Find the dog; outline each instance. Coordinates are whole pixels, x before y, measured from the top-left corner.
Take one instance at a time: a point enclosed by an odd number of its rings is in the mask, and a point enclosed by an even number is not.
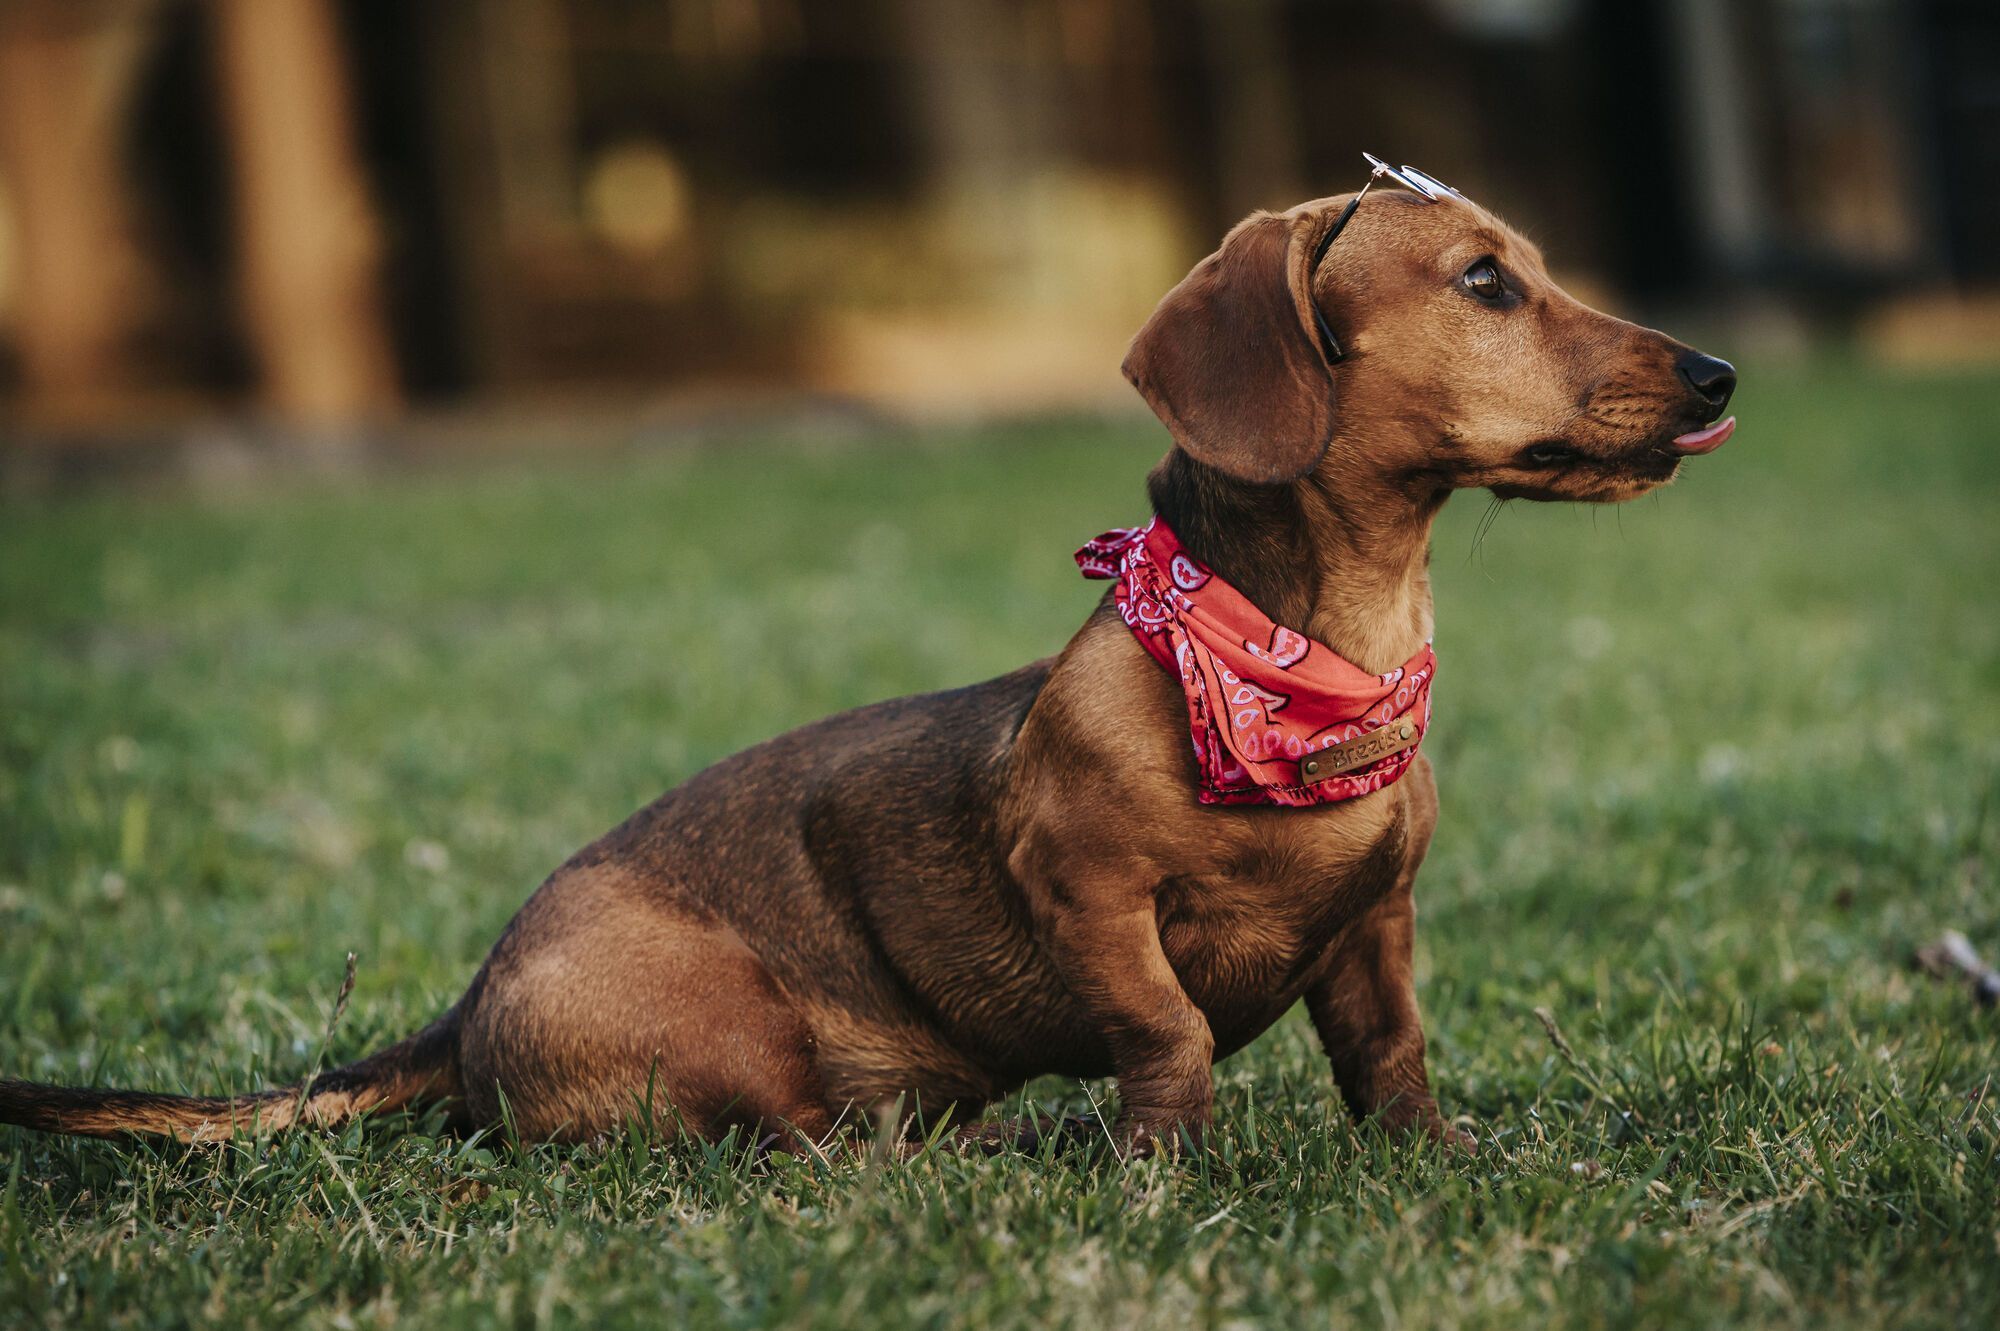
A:
[[[73,1135],[163,1134],[196,1140],[441,1102],[461,1128],[509,1120],[525,1139],[594,1140],[653,1110],[711,1138],[737,1127],[773,1149],[801,1149],[898,1107],[916,1123],[970,1123],[991,1103],[1037,1075],[1117,1079],[1116,1137],[1136,1152],[1199,1143],[1211,1119],[1212,1069],[1303,998],[1351,1114],[1470,1149],[1432,1097],[1412,972],[1413,884],[1438,818],[1433,769],[1417,748],[1379,760],[1396,777],[1348,798],[1313,800],[1300,758],[1291,804],[1227,799],[1208,788],[1191,685],[1147,645],[1122,581],[1058,654],[986,683],[861,707],[755,746],[675,787],[560,867],[513,918],[458,1003],[417,1035],[300,1086],[218,1099],[0,1081],[0,1122]],[[1686,457],[1721,443],[1734,369],[1668,337],[1588,308],[1554,284],[1535,245],[1461,195],[1385,188],[1250,216],[1168,293],[1134,339],[1123,368],[1173,439],[1148,481],[1151,504],[1202,578],[1217,577],[1282,634],[1388,681],[1433,637],[1427,551],[1433,519],[1455,489],[1540,500],[1621,502],[1670,481]]]

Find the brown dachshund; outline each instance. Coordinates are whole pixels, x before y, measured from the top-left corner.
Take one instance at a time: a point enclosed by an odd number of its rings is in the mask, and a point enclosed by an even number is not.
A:
[[[1431,1095],[1411,970],[1413,882],[1436,823],[1435,779],[1422,757],[1385,790],[1312,808],[1200,804],[1181,682],[1150,657],[1107,598],[1060,654],[981,685],[876,704],[808,726],[723,761],[655,801],[557,870],[513,919],[459,1003],[415,1037],[300,1087],[223,1100],[0,1082],[0,1122],[75,1134],[165,1133],[191,1139],[443,1100],[462,1125],[497,1122],[504,1102],[525,1137],[588,1140],[647,1106],[709,1135],[742,1124],[783,1148],[902,1103],[933,1122],[948,1109],[959,1123],[1037,1074],[1118,1079],[1121,1139],[1134,1146],[1201,1136],[1211,1111],[1211,1068],[1304,999],[1351,1112],[1456,1142]],[[1371,194],[1321,262],[1315,251],[1351,195],[1248,218],[1167,296],[1134,340],[1124,371],[1171,431],[1174,446],[1149,478],[1152,503],[1190,552],[1267,614],[1371,672],[1391,671],[1433,636],[1427,557],[1432,520],[1456,488],[1547,500],[1623,501],[1671,480],[1684,456],[1719,444],[1732,369],[1667,337],[1587,308],[1553,284],[1535,247],[1475,204],[1384,189]]]

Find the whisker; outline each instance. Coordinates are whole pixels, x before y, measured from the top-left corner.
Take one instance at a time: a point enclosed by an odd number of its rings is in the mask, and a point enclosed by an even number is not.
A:
[[[1485,571],[1486,567],[1483,557],[1483,547],[1486,536],[1490,531],[1506,501],[1498,496],[1490,496],[1489,501],[1478,522],[1467,558],[1468,566],[1472,563],[1475,556],[1479,557],[1481,570]]]

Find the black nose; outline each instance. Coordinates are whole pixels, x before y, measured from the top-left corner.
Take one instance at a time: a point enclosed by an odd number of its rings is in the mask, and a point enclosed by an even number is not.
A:
[[[1728,362],[1690,350],[1684,353],[1678,360],[1675,367],[1679,376],[1691,390],[1705,400],[1713,412],[1719,414],[1726,406],[1738,382],[1733,366]]]

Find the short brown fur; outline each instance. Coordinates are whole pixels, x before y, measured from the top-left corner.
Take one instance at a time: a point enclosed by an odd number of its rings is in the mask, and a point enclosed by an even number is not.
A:
[[[1182,696],[1104,601],[1059,656],[970,688],[882,703],[817,723],[728,759],[668,793],[568,862],[521,909],[454,1010],[411,1040],[297,1091],[205,1100],[0,1082],[0,1122],[74,1133],[160,1132],[192,1137],[443,1099],[462,1123],[494,1122],[504,1102],[524,1136],[575,1139],[605,1134],[644,1106],[711,1134],[741,1123],[788,1147],[899,1103],[964,1119],[1038,1073],[1118,1078],[1121,1137],[1136,1147],[1201,1135],[1210,1117],[1211,1068],[1304,999],[1351,1112],[1460,1142],[1431,1097],[1410,969],[1414,878],[1436,825],[1436,783],[1421,757],[1399,784],[1358,800],[1304,809],[1198,806]],[[1345,198],[1248,218],[1167,297],[1136,338],[1125,368],[1176,440],[1149,482],[1153,502],[1189,547],[1279,622],[1299,628],[1371,672],[1399,665],[1432,635],[1429,527],[1452,489],[1549,499],[1622,500],[1670,479],[1679,461],[1669,441],[1717,411],[1675,372],[1686,347],[1584,307],[1552,284],[1534,247],[1485,211],[1455,198],[1433,206],[1394,191],[1371,195],[1315,273],[1307,257]],[[1457,277],[1483,255],[1500,264],[1518,300],[1499,309],[1470,297]],[[1329,364],[1311,322],[1317,300],[1348,354]]]

